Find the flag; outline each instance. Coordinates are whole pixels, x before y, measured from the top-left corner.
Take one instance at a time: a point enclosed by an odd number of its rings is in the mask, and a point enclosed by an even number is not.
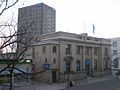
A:
[[[95,27],[93,23],[93,33],[95,33]]]

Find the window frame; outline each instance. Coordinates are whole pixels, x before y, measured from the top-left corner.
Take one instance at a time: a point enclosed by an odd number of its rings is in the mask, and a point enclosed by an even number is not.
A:
[[[113,42],[113,47],[117,47],[117,42],[115,42],[117,41]]]
[[[98,48],[96,47],[94,47],[94,56],[97,56],[98,54]]]
[[[45,53],[46,51],[46,46],[42,46],[42,53]]]
[[[113,50],[113,55],[117,55],[117,50]]]
[[[76,63],[76,71],[80,71],[81,69],[81,67],[80,60],[77,60]]]
[[[71,44],[66,44],[65,47],[65,54],[72,54],[72,48]]]
[[[76,47],[76,53],[77,55],[81,55],[81,48],[78,44]]]
[[[55,46],[52,47],[52,52],[55,53],[57,53],[57,47]]]

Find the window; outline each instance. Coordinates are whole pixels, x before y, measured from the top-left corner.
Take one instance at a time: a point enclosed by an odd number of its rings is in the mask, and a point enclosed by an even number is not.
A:
[[[86,47],[85,50],[85,55],[89,55],[89,47]]]
[[[117,55],[117,50],[113,50],[113,55]]]
[[[66,54],[71,54],[71,45],[70,44],[66,44],[66,48],[65,46],[66,50]]]
[[[87,40],[90,40],[90,38],[87,38]]]
[[[42,53],[45,53],[46,51],[46,46],[42,46]]]
[[[94,60],[94,70],[97,70],[97,60]]]
[[[54,57],[53,61],[54,65],[56,63],[56,59]]]
[[[120,59],[116,58],[113,60],[113,64],[114,68],[118,68],[119,63],[118,60]]]
[[[80,46],[76,46],[76,54],[78,55],[82,54],[80,52]]]
[[[113,42],[113,47],[117,47],[117,42]]]
[[[71,63],[69,62],[70,63],[66,62],[66,72],[70,72],[71,70]]]
[[[80,71],[80,61],[76,61],[76,71]]]
[[[57,51],[57,47],[55,46],[53,46],[53,53],[56,53]]]
[[[98,53],[98,50],[95,46],[94,51],[94,52],[95,57]]]
[[[47,58],[45,58],[45,63],[47,63]]]
[[[108,48],[105,48],[105,52],[104,50],[105,56],[108,56]]]

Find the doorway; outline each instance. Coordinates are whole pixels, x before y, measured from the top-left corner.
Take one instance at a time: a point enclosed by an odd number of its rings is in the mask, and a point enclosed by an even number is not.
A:
[[[55,83],[57,78],[56,79],[57,75],[56,71],[52,71],[52,83]]]
[[[85,65],[85,70],[87,71],[87,75],[90,75],[90,65],[88,64]]]

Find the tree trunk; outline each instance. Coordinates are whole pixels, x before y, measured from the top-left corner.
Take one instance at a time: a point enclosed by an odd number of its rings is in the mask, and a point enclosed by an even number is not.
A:
[[[11,68],[10,73],[10,90],[14,89],[13,88],[13,82],[12,78],[13,70]]]

